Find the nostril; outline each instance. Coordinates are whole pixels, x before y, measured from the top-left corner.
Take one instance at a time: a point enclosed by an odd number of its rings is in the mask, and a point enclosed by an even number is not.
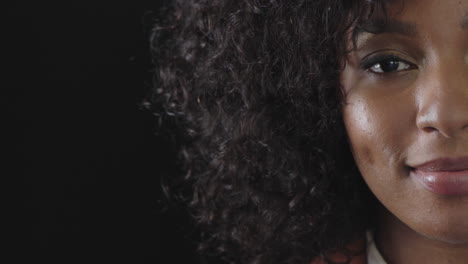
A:
[[[427,126],[423,128],[422,127],[422,131],[428,134],[429,134],[433,133],[438,134],[447,138],[451,138],[453,136],[449,130],[447,129],[439,129],[435,127]]]
[[[422,130],[427,133],[431,133],[437,131],[438,131],[438,129],[434,127],[431,127],[427,126],[429,127],[424,127]]]

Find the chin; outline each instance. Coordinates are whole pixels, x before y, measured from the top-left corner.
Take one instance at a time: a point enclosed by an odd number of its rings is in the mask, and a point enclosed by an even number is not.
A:
[[[423,227],[422,230],[419,230],[421,234],[435,241],[440,242],[447,244],[458,245],[468,245],[468,215],[462,216],[458,215],[454,216],[446,215],[439,217],[435,217],[434,221],[422,223],[419,226]],[[418,232],[417,228],[414,230]]]

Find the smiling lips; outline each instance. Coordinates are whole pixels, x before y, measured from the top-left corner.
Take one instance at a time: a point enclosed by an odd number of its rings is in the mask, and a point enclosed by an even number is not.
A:
[[[441,195],[468,195],[468,157],[464,157],[462,158],[444,158],[435,160],[418,165],[412,168],[410,176],[431,192]]]

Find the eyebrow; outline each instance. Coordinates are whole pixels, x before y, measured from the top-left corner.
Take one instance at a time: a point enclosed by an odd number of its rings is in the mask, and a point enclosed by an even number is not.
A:
[[[408,22],[405,22],[388,18],[384,19],[379,18],[377,19],[373,19],[363,24],[356,27],[356,37],[363,33],[379,34],[386,33],[394,33],[399,34],[410,37],[417,37],[418,33],[416,24]],[[464,30],[468,30],[468,14],[467,12],[460,22],[460,27]]]
[[[389,19],[373,19],[363,24],[356,27],[356,36],[357,36],[363,33],[379,34],[386,33],[393,33],[400,34],[405,36],[414,37],[418,35],[417,32],[416,25],[412,23],[395,20],[387,18]],[[466,25],[468,28],[468,18],[466,21]]]

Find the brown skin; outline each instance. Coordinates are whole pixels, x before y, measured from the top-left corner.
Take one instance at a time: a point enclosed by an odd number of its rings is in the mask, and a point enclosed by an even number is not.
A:
[[[423,188],[410,177],[410,166],[442,157],[468,157],[468,26],[463,27],[461,23],[468,13],[468,0],[408,0],[403,3],[397,1],[388,6],[390,19],[414,24],[413,28],[376,34],[364,33],[358,37],[356,50],[350,53],[341,76],[341,81],[346,97],[343,111],[345,123],[354,156],[361,173],[369,187],[381,203],[376,239],[380,251],[389,264],[448,263],[468,263],[468,195],[444,196],[438,195]],[[380,73],[379,65],[366,69],[359,65],[366,56],[373,57],[383,54],[392,54],[402,59],[395,71]]]

